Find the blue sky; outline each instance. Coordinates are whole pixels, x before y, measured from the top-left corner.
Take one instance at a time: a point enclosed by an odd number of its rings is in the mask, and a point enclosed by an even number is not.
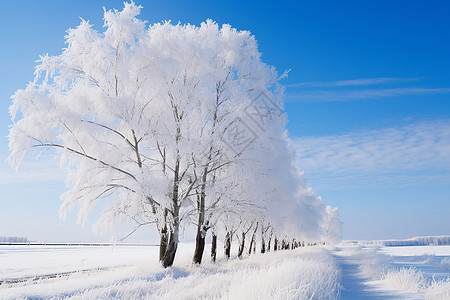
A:
[[[135,1],[144,7],[140,18],[152,23],[170,19],[174,22],[198,24],[208,18],[244,30],[249,30],[256,36],[265,62],[275,66],[281,72],[290,68],[289,78],[283,82],[286,86],[286,108],[289,118],[288,130],[299,157],[298,165],[306,173],[310,184],[327,204],[339,207],[346,239],[370,239],[403,238],[419,235],[450,234],[450,66],[450,2],[446,1],[388,1],[250,1],[243,3],[239,1]],[[0,136],[8,135],[10,96],[32,79],[35,62],[41,54],[58,55],[64,46],[64,31],[79,24],[79,17],[89,20],[101,31],[103,7],[122,9],[122,1],[5,1],[0,12]],[[8,153],[7,138],[0,138],[0,236],[24,236],[36,240],[91,240],[104,238],[92,235],[89,226],[82,228],[76,224],[76,217],[73,213],[64,221],[58,220],[59,196],[66,188],[56,160],[28,158],[17,173],[4,163]]]

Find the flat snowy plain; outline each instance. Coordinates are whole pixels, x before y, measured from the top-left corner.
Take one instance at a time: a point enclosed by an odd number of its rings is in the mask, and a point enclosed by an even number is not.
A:
[[[217,264],[210,263],[205,250],[204,263],[201,267],[191,265],[193,244],[181,244],[173,268],[164,269],[159,266],[157,259],[158,247],[154,246],[21,246],[0,245],[0,299],[58,299],[62,298],[85,299],[106,299],[110,298],[135,299],[341,299],[450,299],[450,246],[407,246],[397,247],[369,246],[356,242],[345,242],[335,247],[321,246],[307,247],[262,255],[257,254],[244,259],[232,259],[228,261],[219,256]]]

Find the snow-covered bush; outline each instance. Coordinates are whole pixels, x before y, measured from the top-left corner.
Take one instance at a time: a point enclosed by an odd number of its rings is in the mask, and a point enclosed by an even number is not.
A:
[[[393,288],[406,290],[414,292],[419,292],[426,287],[426,281],[423,275],[419,271],[414,268],[406,268],[402,268],[394,269],[389,270],[384,276],[384,280],[386,280],[389,284]]]
[[[392,289],[402,290],[412,292],[416,294],[425,296],[428,299],[449,299],[450,291],[449,279],[434,280],[434,276],[432,280],[426,278],[422,272],[414,267],[395,267],[393,263],[393,258],[378,252],[378,248],[374,247],[362,248],[359,246],[353,248],[352,256],[357,258],[362,262],[359,267],[361,274],[370,278]],[[425,254],[410,257],[408,260],[418,264],[429,264],[437,266],[444,266],[448,263],[449,259],[445,258],[440,261],[435,255]]]
[[[450,299],[450,281],[447,277],[447,280],[432,280],[430,284],[426,290],[425,295],[426,299],[431,300],[435,300]]]
[[[384,255],[377,252],[377,249],[373,248],[369,248],[365,249],[355,248],[352,254],[357,257],[361,262],[359,268],[363,275],[369,277],[376,279],[380,279],[384,278],[386,273],[390,270],[391,266],[392,260],[389,256]]]

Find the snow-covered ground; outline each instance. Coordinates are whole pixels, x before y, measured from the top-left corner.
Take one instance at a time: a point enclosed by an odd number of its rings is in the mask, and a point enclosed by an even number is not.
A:
[[[249,258],[225,260],[221,256],[216,264],[210,263],[206,252],[202,266],[191,266],[193,244],[181,244],[173,268],[162,269],[157,261],[158,251],[157,246],[128,246],[106,247],[62,246],[0,246],[0,281],[10,280],[0,286],[0,299],[41,298],[101,299],[108,298],[135,299],[440,299],[450,299],[450,246],[413,246],[391,247],[355,242],[345,242],[335,247],[305,247],[293,250],[253,255]],[[65,273],[63,277],[47,278],[41,276]],[[27,280],[11,283],[19,278]]]
[[[280,251],[276,253],[258,254],[242,260],[236,259],[226,261],[221,258],[215,265],[206,261],[201,267],[191,265],[193,245],[181,244],[173,268],[163,269],[159,266],[157,259],[158,247],[79,247],[75,248],[67,247],[18,247],[2,246],[0,252],[0,266],[7,266],[6,271],[2,271],[2,278],[17,278],[42,275],[71,270],[82,270],[107,266],[116,266],[110,270],[96,270],[88,272],[80,272],[59,278],[42,279],[35,281],[29,280],[25,282],[4,284],[0,286],[0,299],[35,298],[59,298],[70,297],[76,299],[99,299],[110,298],[133,299],[308,299],[338,299],[340,290],[340,272],[329,248],[307,247],[289,251]]]
[[[372,245],[368,247],[366,242],[361,243],[347,242],[340,245],[335,249],[335,254],[340,263],[343,280],[343,284],[342,299],[434,299],[439,300],[450,299],[450,246],[403,246],[389,247]]]
[[[0,245],[0,281],[40,276],[58,273],[62,273],[89,269],[111,267],[115,268],[126,265],[143,264],[151,264],[157,251],[157,247],[153,246],[118,246],[114,247],[102,246],[46,246],[24,245],[16,246]]]

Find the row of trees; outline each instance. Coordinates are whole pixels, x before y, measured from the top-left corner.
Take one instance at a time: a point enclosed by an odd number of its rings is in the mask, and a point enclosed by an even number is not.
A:
[[[109,228],[120,222],[134,222],[136,226],[154,225],[160,236],[160,261],[165,268],[173,264],[178,244],[180,227],[196,225],[196,244],[193,261],[199,264],[202,260],[207,232],[212,232],[213,258],[216,252],[217,236],[221,237],[228,249],[224,250],[229,257],[232,238],[236,237],[240,242],[239,257],[243,254],[246,238],[250,237],[249,250],[255,244],[258,231],[262,248],[270,248],[269,242],[278,243],[274,236],[302,239],[323,239],[337,212],[327,210],[319,197],[306,187],[303,175],[298,172],[285,130],[287,119],[283,113],[282,90],[275,69],[263,63],[254,37],[247,31],[238,31],[225,24],[221,27],[209,20],[199,26],[159,23],[147,26],[138,17],[141,7],[126,2],[123,11],[104,11],[105,31],[100,34],[84,19],[77,28],[68,30],[65,48],[59,56],[42,56],[36,70],[35,80],[15,93],[10,111],[15,122],[10,132],[10,163],[18,166],[26,152],[33,150],[56,149],[68,173],[68,190],[62,197],[61,217],[76,206],[79,211],[79,221],[84,223],[99,199],[106,198],[109,202],[97,224],[102,228]]]

